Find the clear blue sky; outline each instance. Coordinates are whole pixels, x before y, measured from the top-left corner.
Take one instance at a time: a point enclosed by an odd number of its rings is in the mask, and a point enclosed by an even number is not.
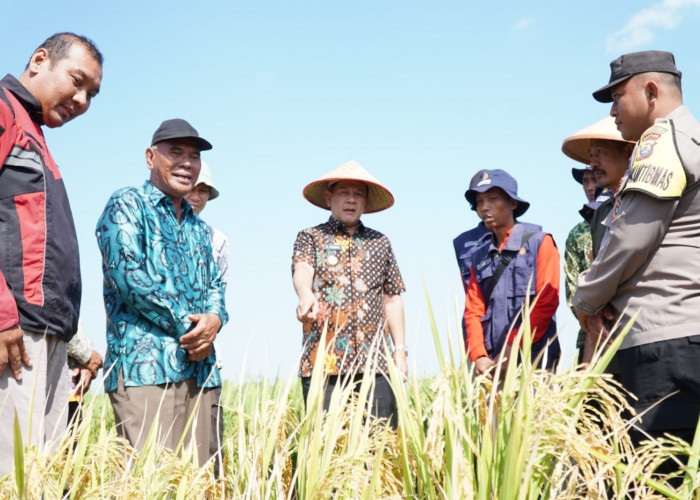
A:
[[[102,353],[105,348],[100,260],[94,236],[95,223],[111,192],[124,186],[141,184],[147,176],[144,152],[157,125],[166,118],[180,117],[189,120],[215,147],[204,155],[222,195],[206,207],[203,218],[226,233],[231,243],[231,280],[226,298],[231,319],[217,341],[225,363],[224,378],[295,373],[302,332],[293,314],[296,303],[290,272],[292,245],[298,230],[323,222],[329,214],[304,201],[300,191],[310,181],[350,159],[355,159],[393,191],[397,203],[388,211],[363,217],[364,224],[385,232],[392,241],[408,290],[404,297],[410,360],[422,375],[438,371],[428,319],[423,284],[430,294],[444,342],[448,328],[456,333],[455,309],[463,306],[463,293],[452,248],[452,238],[478,223],[463,197],[470,176],[480,168],[505,168],[520,182],[519,194],[533,204],[523,220],[539,223],[552,233],[562,252],[568,230],[576,223],[584,194],[569,172],[577,164],[560,153],[563,138],[607,115],[609,107],[595,102],[590,94],[609,80],[609,62],[624,52],[649,49],[672,50],[684,75],[685,103],[700,115],[700,60],[697,56],[700,1],[498,2],[357,1],[353,2],[124,1],[114,2],[32,2],[4,1],[0,69],[18,76],[35,47],[54,31],[74,31],[93,38],[105,55],[103,87],[89,112],[62,128],[46,132],[50,147],[62,171],[71,198],[81,249],[84,327]],[[570,348],[576,332],[571,315],[562,305],[559,311],[560,334]]]

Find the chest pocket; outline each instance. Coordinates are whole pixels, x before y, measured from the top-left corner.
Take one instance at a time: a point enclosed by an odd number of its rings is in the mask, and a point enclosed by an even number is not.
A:
[[[512,263],[511,278],[508,288],[508,297],[524,297],[528,295],[534,295],[536,290],[535,265],[533,253],[527,252],[523,254],[519,254],[514,258]]]
[[[470,247],[470,248],[462,252],[458,257],[458,261],[461,273],[464,278],[468,277],[470,273],[471,257],[473,253],[474,247]]]
[[[493,263],[493,257],[487,255],[487,256],[479,260],[474,259],[471,263],[474,269],[474,276],[480,286],[482,294],[487,301],[491,295],[487,292],[492,289],[492,283],[494,276],[497,263]],[[474,257],[477,255],[473,255],[469,257]]]

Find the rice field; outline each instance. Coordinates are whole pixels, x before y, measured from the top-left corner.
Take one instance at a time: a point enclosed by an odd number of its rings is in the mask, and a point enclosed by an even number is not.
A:
[[[160,447],[153,431],[143,452],[138,454],[116,434],[109,401],[103,393],[89,398],[84,406],[84,423],[62,441],[56,451],[46,456],[30,446],[15,456],[16,472],[0,480],[0,498],[177,498],[316,499],[323,498],[508,499],[700,498],[699,438],[693,446],[673,439],[651,442],[634,450],[625,431],[629,424],[620,417],[627,404],[622,390],[602,371],[625,334],[624,329],[614,346],[586,370],[571,369],[554,374],[518,365],[514,358],[498,368],[500,384],[475,375],[465,357],[458,334],[444,351],[433,323],[433,333],[442,371],[437,377],[401,381],[395,369],[389,374],[398,399],[399,428],[395,433],[384,422],[366,418],[364,410],[370,387],[365,378],[358,392],[346,387],[336,391],[328,413],[322,412],[322,361],[313,375],[308,412],[304,408],[298,379],[224,384],[225,433],[223,477],[215,477],[212,466],[201,468],[194,465],[193,449],[185,447],[172,451]],[[675,489],[667,483],[674,477],[654,474],[659,463],[674,455],[688,455],[688,466],[676,474],[678,485]],[[523,325],[524,357],[528,357],[528,325]]]

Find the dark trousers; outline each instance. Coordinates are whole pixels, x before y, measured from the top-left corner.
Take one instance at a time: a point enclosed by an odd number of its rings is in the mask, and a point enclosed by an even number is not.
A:
[[[396,430],[398,423],[398,419],[395,395],[387,378],[380,374],[376,374],[373,387],[370,391],[368,405],[368,413],[378,418],[388,419],[392,428]],[[355,392],[359,391],[360,385],[362,380],[363,374],[357,374],[353,376],[328,376],[326,382],[324,390],[324,411],[328,410],[334,388],[337,384],[351,383]],[[311,381],[311,377],[301,377],[302,388],[305,405],[308,406],[307,401]]]
[[[618,355],[621,371],[623,387],[639,399],[629,401],[637,413],[649,410],[629,433],[635,446],[646,438],[645,432],[653,437],[662,437],[665,432],[691,443],[700,414],[700,335],[686,337],[642,345],[618,351]],[[679,468],[674,462],[669,460],[656,471],[666,473]],[[660,399],[676,391],[677,393],[659,403]],[[683,462],[687,462],[687,457],[676,457]]]
[[[646,344],[618,351],[623,385],[625,389],[637,396],[637,400],[629,401],[638,413],[649,409],[637,426],[641,429],[649,432],[656,431],[687,436],[687,430],[695,431],[700,413],[700,335]],[[674,395],[657,404],[660,399],[677,391]]]

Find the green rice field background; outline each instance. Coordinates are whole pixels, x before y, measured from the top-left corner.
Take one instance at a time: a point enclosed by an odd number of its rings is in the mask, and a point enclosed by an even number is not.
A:
[[[212,466],[197,468],[193,448],[184,445],[173,451],[160,447],[153,431],[144,450],[138,454],[116,434],[108,398],[102,393],[86,398],[83,424],[63,440],[56,451],[46,455],[29,446],[15,455],[16,473],[0,479],[0,498],[172,498],[321,499],[330,498],[502,499],[700,498],[699,438],[692,445],[672,438],[648,442],[636,449],[631,446],[621,414],[627,404],[621,388],[602,372],[627,332],[624,328],[612,347],[585,369],[572,368],[554,374],[518,365],[514,357],[498,367],[497,384],[475,375],[465,356],[457,333],[449,346],[442,346],[433,323],[433,333],[441,367],[439,376],[402,382],[393,365],[389,375],[398,399],[399,427],[395,433],[384,422],[366,417],[364,409],[371,386],[366,376],[356,392],[349,387],[335,391],[329,412],[322,412],[322,361],[313,374],[308,409],[304,408],[298,378],[224,384],[222,399],[225,413],[224,474],[217,479]],[[678,455],[688,462],[671,476],[655,473],[659,464]],[[529,358],[527,323],[522,328],[524,359]]]

